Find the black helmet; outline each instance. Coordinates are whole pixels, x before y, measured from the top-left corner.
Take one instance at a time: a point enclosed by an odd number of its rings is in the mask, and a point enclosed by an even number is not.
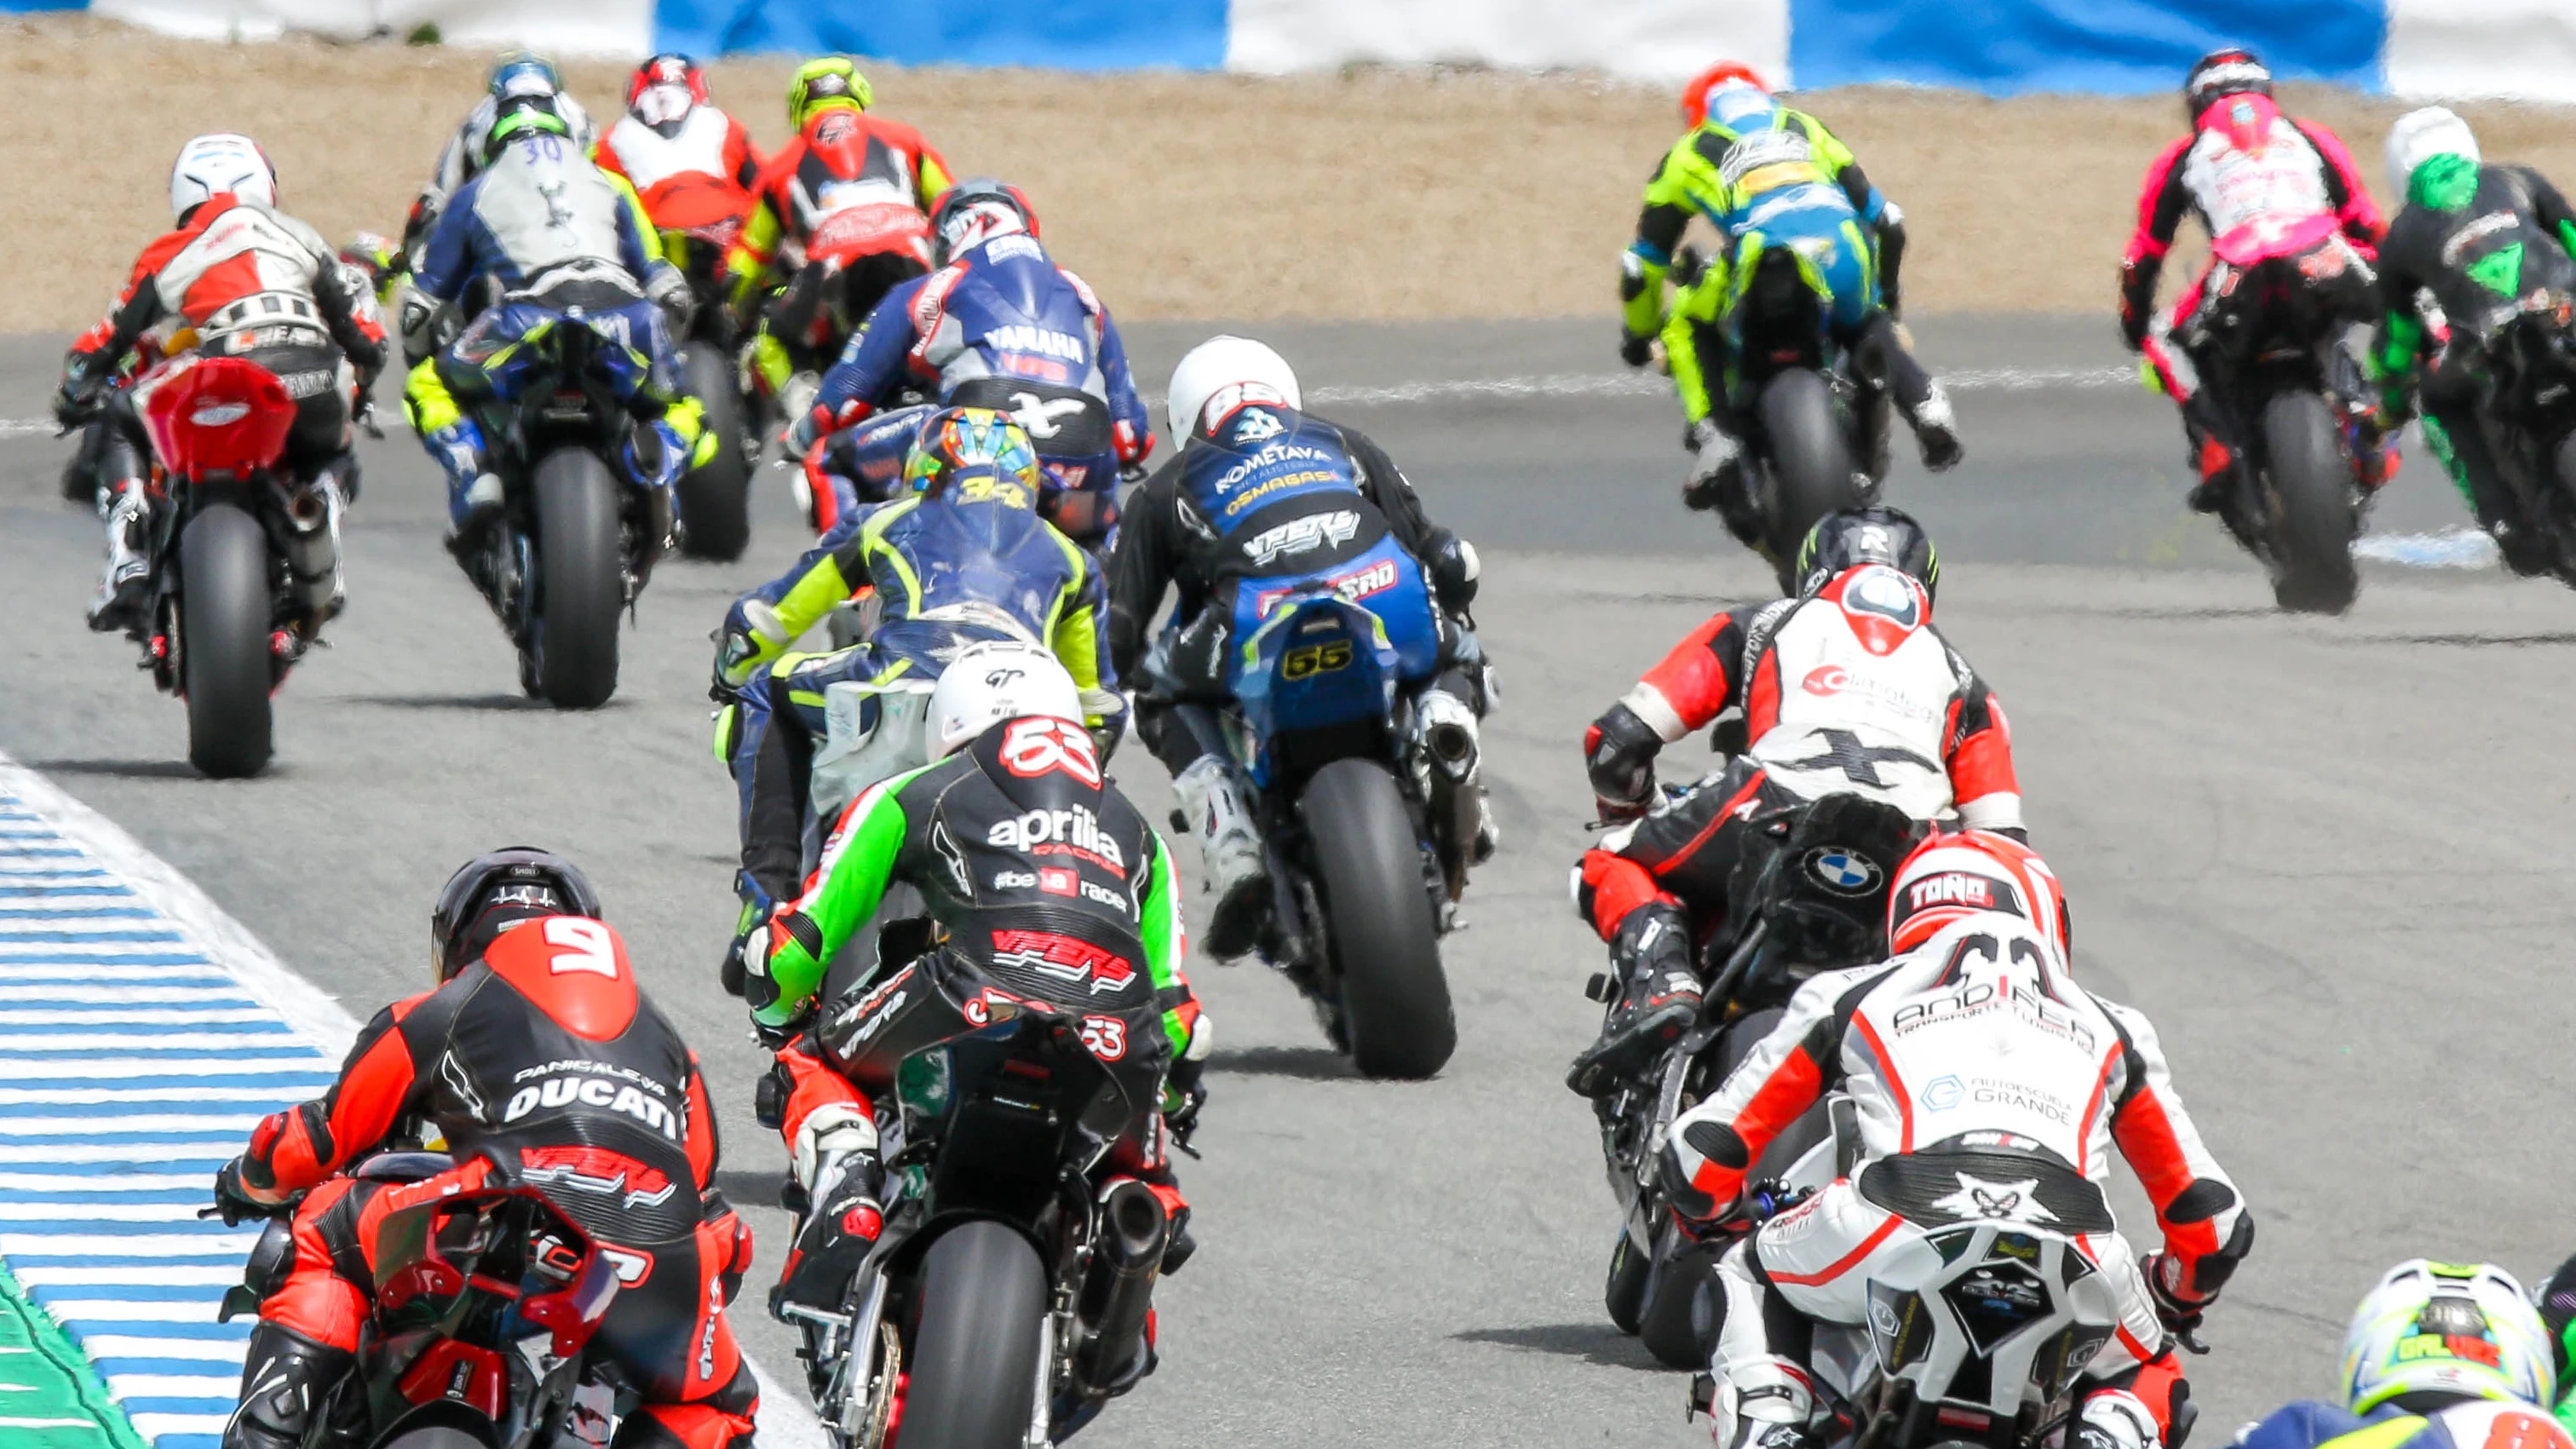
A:
[[[1022,230],[1033,239],[1040,237],[1040,224],[1026,195],[1019,187],[991,178],[972,178],[955,183],[934,198],[930,213],[935,261],[942,265],[992,235],[1005,234],[1008,229],[1007,219],[1001,219],[999,231],[989,226],[969,228],[960,225],[970,208],[997,207],[1016,214]]]
[[[458,868],[442,889],[431,915],[431,949],[434,978],[443,984],[488,947],[499,922],[493,918],[506,911],[513,919],[531,915],[556,914],[600,918],[603,912],[595,890],[576,866],[554,853],[533,847],[512,846],[482,854]]]
[[[2205,54],[2189,71],[2184,88],[2187,122],[2196,123],[2209,106],[2228,96],[2251,93],[2271,96],[2274,78],[2266,65],[2252,51],[2238,47],[2228,47]]]
[[[1882,504],[1832,513],[1819,520],[1808,533],[1798,553],[1796,570],[1802,593],[1811,593],[1850,568],[1868,564],[1885,564],[1908,574],[1923,586],[1927,600],[1936,592],[1939,573],[1936,548],[1921,525],[1908,513]]]

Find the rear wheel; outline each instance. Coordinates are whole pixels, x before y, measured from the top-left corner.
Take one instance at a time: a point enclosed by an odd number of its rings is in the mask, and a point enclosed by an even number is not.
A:
[[[1767,468],[1772,483],[1769,539],[1783,592],[1795,591],[1794,563],[1812,525],[1828,514],[1860,505],[1861,496],[1853,481],[1854,463],[1826,380],[1813,370],[1794,368],[1776,375],[1764,388],[1759,404],[1768,449]]]
[[[179,605],[184,697],[189,720],[189,761],[210,778],[239,778],[257,774],[272,754],[271,690],[276,680],[269,642],[272,609],[271,566],[267,537],[256,519],[231,504],[212,504],[191,517],[181,541]]]
[[[2350,549],[2357,523],[2350,468],[2332,415],[2321,396],[2294,390],[2277,395],[2266,405],[2262,420],[2268,485],[2265,522],[2271,551],[2275,601],[2284,610],[2341,614],[2353,604],[2360,583]]]
[[[1718,1295],[1716,1268],[1726,1244],[1683,1240],[1676,1233],[1651,1274],[1638,1331],[1641,1342],[1660,1363],[1679,1370],[1707,1368],[1715,1345]]]
[[[1037,1252],[1017,1231],[992,1220],[969,1220],[946,1232],[927,1250],[921,1272],[919,1318],[912,1349],[900,1431],[903,1449],[1020,1449],[1034,1414],[1040,1328],[1047,1312],[1047,1284]]]
[[[1439,953],[1437,929],[1424,881],[1421,850],[1394,777],[1373,761],[1345,759],[1328,763],[1311,778],[1299,805],[1314,851],[1318,888],[1339,978],[1342,1013],[1355,1067],[1369,1077],[1419,1079],[1436,1074],[1454,1051],[1457,1030]]]
[[[707,343],[690,343],[679,350],[683,392],[702,406],[706,433],[715,440],[714,456],[703,466],[684,474],[676,488],[683,551],[690,557],[722,561],[737,559],[746,548],[749,534],[748,501],[749,462],[742,447],[741,401],[732,365],[719,348]]]
[[[586,450],[565,447],[545,456],[534,478],[538,565],[532,647],[536,692],[557,708],[596,708],[614,693],[618,674],[619,620],[625,600],[617,482],[604,461]]]

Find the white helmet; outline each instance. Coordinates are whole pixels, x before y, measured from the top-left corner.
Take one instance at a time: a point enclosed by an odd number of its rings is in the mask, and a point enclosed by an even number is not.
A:
[[[1186,443],[1202,426],[1212,403],[1268,402],[1295,410],[1302,406],[1300,387],[1292,367],[1274,350],[1258,340],[1219,334],[1193,348],[1175,367],[1167,392],[1167,418],[1175,447]]]
[[[2483,162],[2479,145],[2469,125],[2447,107],[2433,106],[2406,113],[2392,125],[2386,144],[2386,164],[2393,205],[2404,206],[2413,174],[2424,162],[2441,155],[2460,155],[2475,165]]]
[[[2345,1337],[2342,1375],[2348,1407],[2357,1415],[2420,1394],[2425,1401],[2400,1405],[2421,1413],[2455,1399],[2518,1400],[2547,1410],[2553,1395],[2554,1365],[2549,1332],[2517,1280],[2504,1270],[2489,1264],[2457,1265],[2415,1259],[2393,1267],[2360,1303]]]
[[[943,759],[1000,721],[1028,716],[1046,716],[1084,724],[1079,688],[1055,657],[1039,645],[1018,641],[989,641],[968,646],[946,665],[930,697],[926,734],[931,759]]]
[[[240,134],[220,133],[195,137],[182,147],[170,176],[170,197],[174,223],[191,209],[219,193],[232,193],[244,200],[274,207],[277,199],[275,169],[255,142]]]

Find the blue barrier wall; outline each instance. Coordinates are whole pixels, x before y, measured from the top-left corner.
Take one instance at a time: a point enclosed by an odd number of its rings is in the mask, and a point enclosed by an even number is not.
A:
[[[1152,68],[1215,69],[1224,63],[1228,21],[1228,0],[658,0],[656,19],[660,46],[708,56],[722,52],[851,53],[911,64],[1018,65],[1080,70]]]
[[[2324,80],[2373,91],[2382,89],[2381,53],[2388,27],[2382,0],[1891,0],[1790,0],[1790,60],[1799,88],[1889,81],[1972,89],[1994,95],[2047,92],[2131,94],[2175,90],[2193,60],[2224,45],[2248,45],[2284,78]]]

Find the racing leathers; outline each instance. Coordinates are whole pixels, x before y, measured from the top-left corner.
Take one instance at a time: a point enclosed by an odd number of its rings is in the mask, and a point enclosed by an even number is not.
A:
[[[764,163],[743,122],[709,103],[697,103],[678,121],[656,126],[631,113],[622,117],[590,151],[591,159],[604,170],[627,181],[658,226],[677,227],[702,225],[741,215]],[[680,199],[694,192],[706,198],[700,204],[685,203]]]
[[[1044,509],[1049,520],[1087,546],[1100,545],[1119,516],[1114,496],[1122,466],[1140,463],[1152,447],[1151,423],[1136,390],[1120,333],[1099,298],[1078,276],[1054,263],[1031,235],[1009,233],[968,250],[934,273],[900,284],[887,294],[826,375],[812,408],[788,435],[791,451],[808,452],[820,432],[866,421],[907,384],[919,386],[945,406],[986,407],[1009,414],[1035,441],[1045,477]],[[868,497],[861,489],[875,450],[893,449],[892,435],[871,428],[818,467],[842,508]]]
[[[2576,1443],[2564,1421],[2569,1413],[2563,1405],[2555,1422],[2529,1404],[2470,1398],[2419,1413],[2388,1406],[2358,1417],[2342,1405],[2313,1400],[2291,1403],[2241,1430],[2230,1449],[2484,1449],[2491,1445],[2530,1449],[2569,1449]]]
[[[736,601],[721,634],[728,644],[719,682],[738,702],[721,740],[740,792],[745,923],[794,895],[803,876],[809,800],[827,822],[860,786],[923,762],[922,708],[947,659],[974,642],[1018,637],[1047,647],[1073,677],[1093,725],[1114,737],[1126,711],[1101,645],[1104,586],[1091,556],[1039,517],[1029,490],[1013,478],[965,476],[939,492],[913,495],[854,513],[780,577]],[[879,620],[866,641],[826,653],[783,652],[840,604],[874,594]]]
[[[1692,1024],[1705,988],[1703,945],[1727,940],[1730,884],[1770,817],[1831,794],[1852,794],[1891,805],[1920,822],[1954,812],[1963,826],[2019,834],[2024,826],[2006,716],[1994,693],[1930,622],[1931,601],[1920,583],[1895,568],[1875,564],[1847,570],[1807,596],[1722,611],[1687,637],[1588,729],[1584,743],[1587,767],[1603,819],[1626,822],[1585,852],[1573,878],[1574,903],[1611,949],[1618,994],[1598,1041],[1577,1058],[1568,1085],[1587,1096],[1603,1094]],[[1742,711],[1746,750],[1676,799],[1658,806],[1653,762],[1661,747],[1709,724],[1731,706]]]
[[[1179,881],[1168,848],[1136,809],[1105,777],[1089,733],[1070,720],[1028,715],[999,723],[946,759],[874,785],[843,814],[813,881],[755,937],[749,998],[756,1020],[773,1033],[804,1029],[779,1050],[776,1074],[786,1086],[781,1127],[807,1208],[774,1298],[835,1311],[877,1228],[878,1140],[872,1097],[890,1090],[895,1064],[920,1043],[903,1016],[957,1020],[937,989],[904,989],[925,963],[892,958],[870,965],[852,945],[897,883],[918,891],[936,946],[996,985],[1049,998],[1069,981],[1085,983],[1086,1003],[1144,986],[1163,1029],[1144,1040],[1122,1034],[1124,1051],[1152,1053],[1168,1061],[1164,1106],[1174,1128],[1185,1131],[1202,1097],[1197,1085],[1212,1039],[1181,967],[1186,951]],[[1137,1177],[1152,1186],[1176,1223],[1187,1213],[1160,1141],[1121,1144],[1095,1173]]]
[[[831,353],[816,351],[857,324],[888,285],[930,270],[929,207],[952,180],[944,158],[910,125],[845,106],[834,106],[810,117],[796,136],[768,160],[751,183],[752,199],[725,265],[737,319],[750,324],[755,303],[774,288],[745,356],[748,379],[762,397],[782,403],[792,373],[821,368]],[[840,271],[808,264],[819,253],[831,253]]]
[[[2576,287],[2576,211],[2549,181],[2527,166],[2479,165],[2465,157],[2441,155],[2419,167],[2379,254],[2385,313],[2375,336],[2371,369],[2382,390],[2383,425],[2393,428],[2408,412],[2410,390],[2421,398],[2424,439],[2442,461],[2480,525],[2496,536],[2505,561],[2522,573],[2546,569],[2552,552],[2498,466],[2480,420],[2490,399],[2489,341],[2535,292],[2562,295]],[[2448,329],[2445,344],[2418,306],[2419,293],[2429,293]]]
[[[2147,1449],[2167,1443],[2186,1392],[2165,1329],[2192,1325],[2252,1246],[2253,1220],[2176,1095],[2158,1039],[2144,1016],[2077,986],[2054,942],[2013,914],[1973,910],[1906,954],[1882,964],[1819,973],[1800,987],[1780,1019],[1715,1093],[1677,1118],[1660,1167],[1680,1213],[1702,1224],[1735,1212],[1766,1146],[1831,1093],[1853,1106],[1859,1164],[1801,1204],[1764,1222],[1720,1260],[1721,1320],[1716,1352],[1718,1445],[1742,1442],[1733,1428],[1804,1423],[1819,1405],[1806,1355],[1807,1322],[1866,1323],[1872,1283],[1940,1262],[1928,1234],[1963,1223],[1996,1222],[2063,1235],[2105,1278],[2116,1326],[2077,1382],[2078,1428],[2088,1446]],[[2118,1230],[2104,1192],[2115,1146],[2147,1192],[2164,1246],[2142,1266]]]
[[[141,626],[149,563],[143,551],[149,528],[148,441],[134,391],[117,385],[120,375],[176,351],[243,358],[276,375],[297,403],[297,418],[286,440],[285,465],[301,487],[317,494],[331,539],[331,579],[310,592],[329,601],[296,622],[307,641],[340,605],[337,538],[342,508],[356,492],[359,470],[350,448],[352,416],[386,362],[386,340],[371,291],[308,225],[260,203],[221,192],[188,212],[181,224],[143,249],[108,315],[77,339],[67,354],[55,414],[66,424],[91,418],[99,435],[93,472],[106,494],[107,559],[89,624],[100,631]]]
[[[1687,447],[1698,457],[1688,497],[1696,507],[1717,507],[1736,532],[1759,537],[1749,494],[1734,461],[1743,429],[1742,348],[1748,327],[1796,336],[1824,335],[1861,356],[1915,431],[1927,466],[1946,469],[1961,455],[1948,396],[1914,357],[1894,324],[1905,235],[1902,213],[1871,184],[1849,149],[1813,116],[1780,106],[1756,87],[1738,85],[1713,91],[1708,118],[1661,159],[1647,186],[1635,237],[1622,258],[1623,358],[1635,367],[1648,361],[1650,341],[1660,336],[1685,414]],[[1722,251],[1667,304],[1666,285],[1685,226],[1695,213],[1716,227]]]
[[[1137,713],[1137,734],[1170,771],[1207,857],[1209,887],[1219,900],[1203,941],[1219,957],[1245,954],[1267,897],[1260,839],[1219,724],[1206,707],[1232,698],[1234,649],[1282,599],[1302,588],[1324,586],[1378,616],[1423,725],[1462,731],[1470,768],[1461,786],[1475,790],[1476,729],[1487,702],[1484,660],[1465,613],[1475,594],[1477,564],[1472,547],[1428,519],[1409,481],[1382,448],[1355,430],[1276,403],[1244,402],[1201,426],[1170,460],[1129,496],[1110,570],[1110,655],[1120,678],[1134,680],[1146,659],[1146,633],[1173,588],[1179,595]],[[1490,821],[1480,824],[1474,859],[1491,854]]]
[[[509,923],[480,955],[440,987],[386,1007],[360,1032],[337,1082],[322,1097],[264,1119],[218,1181],[219,1199],[294,1211],[267,1230],[247,1278],[263,1299],[243,1374],[244,1405],[226,1432],[225,1449],[295,1449],[361,1345],[372,1307],[378,1231],[392,1213],[457,1192],[508,1182],[539,1187],[549,1204],[598,1240],[651,1266],[617,1292],[591,1344],[614,1358],[645,1403],[619,1430],[617,1449],[721,1449],[748,1444],[758,1392],[722,1312],[751,1257],[750,1235],[710,1184],[718,1159],[717,1127],[695,1056],[638,986],[624,943],[612,927],[587,917],[529,913]],[[380,1150],[424,1140],[433,1130],[455,1165],[417,1182],[370,1175],[364,1163]]]
[[[2268,95],[2248,93],[2222,97],[2201,114],[2193,134],[2171,144],[2148,168],[2120,278],[2120,327],[2127,346],[2144,354],[2150,383],[2178,402],[2199,483],[2193,506],[2212,510],[2241,453],[2244,423],[2228,413],[2236,310],[2253,303],[2252,288],[2240,297],[2233,277],[2271,258],[2297,256],[2305,289],[2328,314],[2354,323],[2372,320],[2372,252],[2383,230],[2382,218],[2343,143],[2326,126],[2281,115]],[[2180,222],[2196,216],[2213,243],[2213,260],[2163,314],[2153,311],[2157,282]],[[2372,448],[2361,461],[2365,485],[2384,482],[2393,454]]]
[[[443,147],[430,179],[415,200],[407,217],[400,248],[415,273],[424,263],[428,243],[452,197],[484,170],[491,132],[499,117],[504,98],[488,94],[480,98]],[[553,112],[565,122],[575,148],[586,151],[594,144],[594,126],[586,111],[569,95],[558,90],[547,95]]]
[[[502,154],[450,199],[414,279],[415,308],[405,316],[405,343],[417,350],[434,325],[437,304],[455,305],[478,279],[495,279],[503,294],[445,348],[415,359],[405,391],[412,424],[449,477],[451,547],[472,570],[482,521],[498,516],[504,495],[483,430],[486,415],[498,423],[525,390],[555,381],[563,331],[586,330],[588,366],[636,419],[620,461],[654,501],[644,556],[657,553],[672,516],[670,486],[715,440],[704,431],[698,403],[679,394],[671,338],[673,318],[689,310],[686,281],[662,259],[655,233],[630,187],[596,167],[568,138],[539,132],[509,141]]]

